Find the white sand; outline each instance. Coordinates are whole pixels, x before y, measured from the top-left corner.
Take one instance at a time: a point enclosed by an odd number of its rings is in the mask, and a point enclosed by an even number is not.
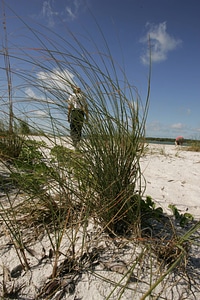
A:
[[[152,260],[145,256],[139,265],[137,262],[135,269],[134,264],[144,249],[143,245],[132,240],[120,239],[110,239],[107,234],[101,232],[100,228],[95,226],[91,223],[88,227],[87,241],[89,246],[88,253],[95,247],[103,249],[99,263],[93,269],[87,258],[83,269],[73,275],[68,274],[68,279],[64,276],[61,283],[66,285],[66,280],[73,279],[75,291],[71,294],[64,292],[63,297],[58,297],[60,292],[56,293],[57,298],[45,296],[38,299],[96,300],[118,299],[123,290],[120,285],[127,283],[127,287],[120,299],[125,300],[141,300],[143,295],[149,290],[150,280],[149,270],[151,266],[153,272],[152,277],[153,282],[157,280],[160,268],[156,260]],[[195,219],[199,220],[200,216],[200,204],[199,200],[200,190],[199,180],[200,176],[200,153],[184,151],[184,147],[168,146],[149,144],[147,153],[141,160],[141,166],[147,185],[144,195],[150,195],[158,206],[162,206],[167,213],[172,213],[168,208],[168,204],[175,204],[181,213],[188,212],[194,215]],[[32,256],[26,252],[26,254],[31,268],[28,272],[22,271],[21,276],[14,278],[10,278],[9,272],[20,263],[10,239],[3,225],[0,231],[0,298],[2,295],[2,285],[4,281],[7,289],[13,286],[16,288],[24,284],[21,295],[13,299],[33,300],[52,272],[55,257],[44,259],[40,264],[38,263],[43,254],[43,247],[48,257],[49,250],[52,248],[47,236],[37,240],[37,242],[29,246],[36,253]],[[199,249],[194,247],[191,253],[190,267],[191,286],[180,271],[172,276],[167,277],[156,289],[152,294],[161,292],[160,297],[151,299],[179,300],[184,299],[190,300],[200,299],[200,260]],[[61,252],[65,253],[69,246],[69,241],[66,235],[62,240]],[[82,228],[77,236],[77,241],[76,252],[81,247],[82,235]],[[132,265],[133,269],[133,274],[129,281],[124,275]],[[65,258],[62,254],[59,259],[60,264]],[[112,281],[119,284],[118,288],[115,289]],[[3,267],[4,269],[4,280],[3,279]],[[109,282],[105,282],[106,277]],[[69,284],[65,289],[69,289]],[[0,201],[4,201],[3,197]],[[190,292],[192,289],[194,293]]]
[[[148,155],[147,155],[141,159],[141,165],[146,182],[146,189],[145,194],[150,196],[161,206],[169,213],[168,204],[174,204],[183,213],[188,211],[198,219],[200,219],[200,185],[199,181],[200,175],[200,152],[185,151],[186,147],[166,145],[149,144],[148,149]]]

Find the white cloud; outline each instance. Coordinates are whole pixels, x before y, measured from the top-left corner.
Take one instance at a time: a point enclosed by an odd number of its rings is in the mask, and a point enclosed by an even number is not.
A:
[[[76,18],[76,14],[72,12],[72,8],[68,7],[66,7],[66,11],[69,18],[73,20]]]
[[[48,116],[47,112],[40,110],[36,110],[32,112],[32,116],[30,117],[40,117],[38,118],[42,117],[42,118],[46,116]]]
[[[45,1],[43,2],[42,11],[42,17],[46,18],[48,23],[48,27],[54,27],[55,23],[54,17],[58,15],[58,12],[57,12],[53,10],[53,6],[54,0],[47,0],[49,1]]]
[[[41,83],[42,82],[43,84],[45,89],[52,90],[57,90],[64,91],[68,92],[71,91],[71,85],[75,84],[74,83],[73,79],[74,77],[74,75],[70,72],[67,70],[63,70],[63,71],[55,69],[54,69],[50,72],[46,72],[44,71],[38,72],[37,76]]]
[[[74,75],[67,70],[62,70],[54,69],[51,71],[41,71],[37,73],[37,77],[36,81],[39,80],[35,88],[34,86],[25,88],[24,92],[26,101],[33,103],[38,103],[46,105],[49,104],[56,104],[58,99],[62,100],[67,98],[68,94],[72,92],[72,85],[76,85],[76,84],[73,79]]]
[[[171,127],[171,128],[176,129],[183,129],[185,126],[181,123],[174,123],[176,124],[172,124]]]
[[[81,0],[67,0],[67,4],[65,8],[67,15],[68,18],[73,21],[75,19],[79,16],[80,10],[82,7],[85,1]]]
[[[60,22],[61,19],[64,22],[69,21],[73,21],[78,18],[81,12],[84,11],[87,6],[87,0],[66,0],[62,2],[64,3],[59,5],[59,10],[55,10],[54,8],[57,0],[46,0],[42,2],[42,8],[39,17],[44,19],[47,24],[48,27],[53,28],[56,24],[56,22]]]
[[[31,88],[27,88],[26,90],[25,88],[25,92],[26,96],[32,99],[37,99],[37,95],[36,94]]]
[[[179,39],[175,39],[174,37],[167,33],[167,26],[166,22],[164,22],[157,25],[152,24],[148,23],[146,25],[147,28],[149,28],[145,36],[139,41],[146,45],[150,43],[151,49],[151,61],[154,62],[158,62],[165,61],[169,52],[174,50],[183,42]],[[142,56],[141,55],[141,60],[143,64],[148,64],[149,62],[149,58],[150,52],[148,48]]]
[[[43,94],[39,93],[38,92],[38,91],[34,89],[29,87],[30,88],[26,88],[25,91],[26,98],[29,100],[33,100],[38,102],[42,102],[43,101],[47,102],[47,101]]]

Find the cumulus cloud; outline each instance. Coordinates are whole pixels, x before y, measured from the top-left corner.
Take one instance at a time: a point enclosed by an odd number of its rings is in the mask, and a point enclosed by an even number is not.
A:
[[[174,50],[178,48],[177,47],[181,45],[182,41],[179,39],[177,39],[170,35],[167,31],[167,24],[168,23],[164,22],[157,25],[152,24],[148,23],[146,25],[147,30],[148,28],[146,35],[139,41],[145,45],[149,45],[149,41],[150,41],[151,53],[151,61],[154,62],[158,62],[165,61],[167,58],[169,52]],[[150,53],[148,48],[144,54],[140,57],[143,64],[148,64],[149,62],[149,57]]]
[[[35,102],[43,102],[43,101],[47,102],[47,100],[43,94],[37,90],[33,88],[29,87],[24,89],[26,90],[24,91],[26,96],[26,98],[28,101],[32,101],[33,100]]]
[[[73,81],[74,76],[72,73],[67,70],[62,70],[54,69],[50,72],[46,71],[42,71],[38,72],[37,76],[41,83],[42,82],[43,82],[44,88],[50,90],[57,90],[70,92],[71,90],[71,85],[74,85],[74,79]]]
[[[38,81],[38,88],[33,87],[35,86],[25,88],[24,92],[26,97],[25,96],[26,101],[34,103],[47,104],[56,104],[58,99],[62,100],[67,98],[66,97],[72,92],[72,86],[76,85],[73,74],[67,70],[62,70],[54,69],[50,71],[41,71],[36,74],[37,78],[34,80]]]

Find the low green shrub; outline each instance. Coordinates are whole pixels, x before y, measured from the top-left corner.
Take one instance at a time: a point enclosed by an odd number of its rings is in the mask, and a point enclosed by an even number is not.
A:
[[[40,193],[44,185],[48,183],[48,178],[50,178],[53,171],[51,167],[46,164],[45,159],[40,148],[45,146],[45,142],[39,142],[28,140],[24,142],[19,155],[13,161],[13,166],[15,167],[11,174],[11,178],[14,184],[20,188],[28,193],[36,193],[36,194]]]
[[[14,162],[15,166],[21,169],[32,169],[32,167],[36,165],[41,163],[42,159],[44,158],[42,153],[40,149],[40,147],[44,146],[46,145],[42,142],[39,142],[28,140],[24,142],[19,155],[15,160]]]
[[[143,226],[147,221],[148,223],[148,219],[152,219],[159,220],[163,217],[164,213],[162,208],[160,207],[156,207],[156,203],[152,200],[151,196],[147,196],[146,199],[141,199],[140,205],[142,220]]]
[[[176,220],[180,225],[181,227],[185,227],[188,223],[194,220],[194,216],[193,218],[192,214],[188,213],[180,214],[179,211],[175,205],[171,204],[168,207],[170,208]]]
[[[62,145],[56,145],[50,150],[50,154],[52,158],[51,162],[57,162],[63,165],[71,165],[70,159],[74,154],[74,150],[68,149],[70,148],[65,147]]]

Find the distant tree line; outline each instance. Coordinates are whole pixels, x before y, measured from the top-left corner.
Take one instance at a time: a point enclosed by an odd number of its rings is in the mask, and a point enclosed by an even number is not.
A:
[[[171,143],[174,143],[175,139],[176,138],[161,138],[151,137],[147,137],[144,139],[148,142],[158,142],[169,143],[167,142]],[[186,141],[184,142],[188,144],[195,141],[198,141],[198,139],[183,139]]]
[[[9,124],[6,122],[1,120],[0,123],[0,135],[2,135],[4,136],[8,134],[16,134],[29,135],[33,135],[37,134],[36,130],[30,127],[30,124],[29,126],[28,121],[22,119],[18,119],[17,121],[16,119],[13,125],[13,129],[11,133],[9,129]]]

